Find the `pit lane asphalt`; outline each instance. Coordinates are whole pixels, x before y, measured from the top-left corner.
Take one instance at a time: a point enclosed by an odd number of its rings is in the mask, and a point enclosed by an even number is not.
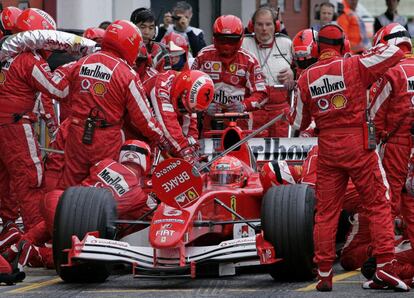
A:
[[[413,293],[396,293],[392,291],[362,290],[361,285],[365,279],[358,271],[346,272],[340,269],[339,265],[335,265],[334,291],[329,293],[320,293],[315,290],[315,282],[296,282],[292,283],[280,282],[274,282],[270,275],[257,273],[253,274],[244,273],[240,275],[229,277],[189,279],[185,278],[163,279],[148,279],[132,278],[132,275],[119,272],[110,276],[105,283],[85,284],[66,284],[56,274],[54,270],[48,270],[37,268],[30,268],[26,270],[27,278],[16,286],[0,286],[0,297],[153,297],[264,297],[373,297],[413,297]]]

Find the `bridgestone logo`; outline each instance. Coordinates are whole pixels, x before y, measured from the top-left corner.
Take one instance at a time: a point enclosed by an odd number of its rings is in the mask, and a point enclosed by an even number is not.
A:
[[[228,102],[238,100],[236,101],[241,101],[243,100],[243,96],[242,95],[238,95],[232,96],[233,95],[226,96],[224,91],[220,89],[219,94],[214,94],[214,102],[218,102],[222,104],[227,104]]]
[[[129,191],[129,187],[125,180],[123,176],[116,172],[108,168],[104,168],[98,175],[99,178],[107,185],[111,188],[120,196],[124,195],[125,193]]]
[[[81,68],[80,72],[80,76],[87,77],[89,77],[107,82],[109,82],[111,78],[112,74],[112,71],[111,71],[107,68],[101,64],[91,64],[89,65],[83,65]]]
[[[324,95],[345,89],[345,85],[343,81],[336,82],[331,84],[329,80],[330,79],[327,78],[323,79],[323,86],[310,86],[311,95],[312,97]]]
[[[196,102],[197,94],[199,87],[201,87],[203,83],[202,81],[198,80],[193,84],[193,85],[190,92],[190,101],[191,103],[195,103]]]

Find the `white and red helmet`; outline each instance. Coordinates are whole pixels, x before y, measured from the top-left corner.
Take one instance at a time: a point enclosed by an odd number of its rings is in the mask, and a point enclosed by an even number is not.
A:
[[[40,9],[34,8],[28,8],[23,11],[16,20],[15,29],[14,28],[15,33],[26,31],[35,30],[56,30],[56,23],[54,19],[50,15],[44,11]]]
[[[412,43],[410,35],[408,31],[401,25],[397,23],[392,23],[383,27],[374,35],[373,42],[374,45],[383,44],[394,45],[398,46],[404,44],[408,46],[410,51],[412,48]]]
[[[202,71],[194,70],[190,70],[186,71],[182,71],[175,80],[172,90],[172,102],[175,110],[185,114],[185,112],[192,113],[201,112],[208,108],[209,104],[212,102],[214,94],[214,84],[210,77]]]
[[[222,186],[239,187],[243,187],[247,180],[247,174],[241,161],[237,158],[233,156],[227,155],[214,161],[211,166],[209,178],[211,185]]]
[[[283,161],[273,161],[265,163],[263,166],[260,173],[260,179],[263,189],[264,193],[273,186],[283,185],[296,184],[295,173],[293,173],[292,167],[288,165],[287,161],[281,160]]]
[[[140,166],[144,174],[148,174],[151,167],[151,150],[150,146],[146,143],[142,141],[136,140],[127,140],[122,146],[120,151],[119,158],[119,163],[128,163],[126,162],[134,163]]]
[[[318,46],[316,41],[317,39],[317,31],[310,29],[305,29],[298,32],[295,36],[292,41],[292,47],[293,57],[300,69],[305,69],[309,66],[317,61],[319,55],[318,50]]]

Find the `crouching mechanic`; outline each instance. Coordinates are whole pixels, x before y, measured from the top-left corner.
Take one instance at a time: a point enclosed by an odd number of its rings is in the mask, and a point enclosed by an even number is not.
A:
[[[374,274],[375,280],[397,290],[408,291],[409,287],[394,273],[394,233],[390,207],[387,203],[387,189],[386,182],[381,174],[382,170],[375,147],[368,144],[368,131],[366,124],[366,89],[373,83],[389,68],[394,65],[402,58],[403,54],[399,48],[392,45],[384,45],[378,46],[361,56],[342,57],[345,53],[345,34],[339,26],[329,24],[320,29],[318,36],[319,60],[304,71],[298,81],[298,91],[295,98],[295,108],[292,115],[294,129],[305,130],[314,118],[316,124],[319,150],[317,171],[318,185],[316,192],[316,209],[314,235],[315,253],[314,260],[318,268],[318,282],[316,287],[317,291],[331,291],[333,274],[332,268],[335,257],[335,237],[340,213],[343,207],[343,200],[350,177],[362,199],[362,212],[370,221],[370,232],[374,246],[373,254],[377,259],[379,265]]]
[[[156,205],[156,201],[143,190],[144,179],[149,173],[151,166],[151,150],[147,143],[137,140],[126,140],[120,149],[118,161],[110,159],[105,159],[99,162],[90,168],[90,175],[79,185],[94,187],[105,188],[111,191],[116,202],[118,218],[126,220],[133,220],[137,219]],[[50,240],[52,236],[55,211],[60,197],[63,192],[61,189],[47,193],[41,205],[41,212],[44,219],[27,233],[21,236],[20,240],[5,251],[2,255],[5,259],[11,263],[17,262],[20,270],[26,265],[37,267],[42,266],[49,268],[53,268],[53,261],[52,248],[44,246],[44,243]]]
[[[267,92],[263,74],[258,61],[251,53],[241,48],[243,37],[243,25],[241,21],[238,17],[231,15],[225,15],[217,18],[213,26],[213,45],[208,46],[199,52],[192,65],[192,69],[198,69],[208,74],[212,79],[215,85],[214,102],[210,104],[207,110],[207,116],[202,118],[202,132],[212,129],[224,129],[220,125],[220,121],[212,117],[215,113],[228,112],[248,112],[260,109],[267,99]],[[251,121],[249,128],[248,123],[238,122],[243,129],[251,128]]]
[[[197,70],[189,70],[181,72],[169,71],[154,76],[145,83],[144,88],[149,99],[154,114],[160,125],[165,136],[171,145],[170,151],[167,154],[183,158],[191,163],[198,162],[198,139],[197,118],[196,113],[204,111],[209,105],[213,99],[214,91],[214,86],[213,82],[207,74]],[[132,131],[137,131],[133,128]]]

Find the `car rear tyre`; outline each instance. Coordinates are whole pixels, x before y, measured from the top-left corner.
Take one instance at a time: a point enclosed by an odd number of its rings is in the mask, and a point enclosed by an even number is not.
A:
[[[113,223],[116,218],[116,206],[115,201],[110,191],[102,188],[88,187],[69,187],[63,194],[59,200],[54,220],[53,241],[53,255],[57,273],[65,282],[104,282],[110,273],[108,265],[100,262],[89,262],[70,267],[63,267],[61,266],[68,263],[67,252],[62,251],[71,247],[73,234],[82,240],[87,232],[98,231],[100,238],[105,238],[109,239],[113,238],[115,229]]]
[[[313,234],[315,198],[314,189],[308,185],[304,184],[274,186],[268,190],[263,199],[262,206],[262,225],[265,237],[275,248],[277,258],[281,258],[284,260],[270,267],[270,273],[273,278],[278,280],[282,279],[297,280],[311,280],[314,276],[313,251]]]

